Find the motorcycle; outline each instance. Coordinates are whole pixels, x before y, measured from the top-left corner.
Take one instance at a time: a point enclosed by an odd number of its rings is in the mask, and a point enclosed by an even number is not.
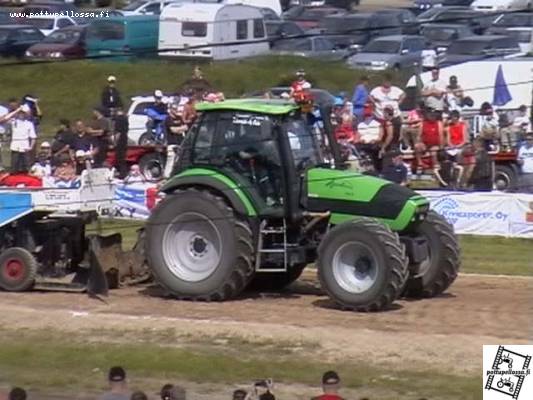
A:
[[[168,114],[163,114],[151,108],[144,109],[144,111],[148,118],[148,121],[146,125],[147,131],[140,136],[139,140],[139,144],[142,145],[154,145],[152,144],[166,145],[167,141],[166,128],[165,123],[168,117]]]

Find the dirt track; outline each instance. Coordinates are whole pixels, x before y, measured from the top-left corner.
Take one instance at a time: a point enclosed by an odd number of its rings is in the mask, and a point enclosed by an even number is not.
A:
[[[4,327],[29,329],[50,328],[80,332],[97,329],[129,331],[164,330],[172,329],[179,335],[208,338],[224,336],[240,337],[260,341],[272,339],[314,344],[302,347],[302,351],[331,361],[368,360],[375,364],[401,367],[407,363],[421,369],[428,367],[461,373],[477,373],[480,369],[483,344],[517,344],[531,342],[532,337],[533,293],[533,278],[493,277],[462,274],[447,295],[435,299],[418,301],[399,301],[393,310],[377,314],[364,314],[339,311],[317,288],[313,274],[306,274],[303,279],[282,294],[262,295],[248,295],[239,300],[225,303],[190,303],[161,298],[156,288],[130,288],[112,292],[106,303],[77,294],[55,293],[0,293],[0,312]]]

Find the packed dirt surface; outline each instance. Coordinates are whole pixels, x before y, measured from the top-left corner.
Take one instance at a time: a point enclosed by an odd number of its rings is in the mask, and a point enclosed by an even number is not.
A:
[[[422,370],[429,368],[458,374],[479,373],[482,363],[482,344],[519,344],[531,342],[533,306],[533,278],[472,275],[461,275],[448,293],[438,298],[418,301],[399,300],[391,311],[367,314],[339,311],[318,288],[314,274],[310,271],[294,285],[282,293],[272,294],[247,294],[238,300],[222,303],[201,303],[183,302],[165,298],[157,287],[136,287],[113,291],[104,301],[79,294],[34,292],[30,293],[0,293],[0,312],[3,329],[52,329],[73,332],[92,332],[95,340],[106,340],[97,331],[146,332],[173,330],[178,336],[208,339],[220,337],[242,338],[251,341],[286,341],[301,349],[302,356],[319,357],[323,361],[362,361],[399,368],[406,365]]]

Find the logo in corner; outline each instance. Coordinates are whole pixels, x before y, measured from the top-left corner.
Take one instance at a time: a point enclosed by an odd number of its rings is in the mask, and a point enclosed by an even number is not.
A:
[[[529,368],[533,352],[533,346],[483,346],[483,360],[485,372],[483,400],[531,399],[533,395],[533,380],[529,378],[530,372]]]

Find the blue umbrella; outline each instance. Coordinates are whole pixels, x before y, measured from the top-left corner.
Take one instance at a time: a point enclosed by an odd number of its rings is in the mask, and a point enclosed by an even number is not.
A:
[[[510,93],[506,82],[503,74],[503,70],[501,65],[499,65],[496,76],[494,90],[493,101],[493,105],[498,106],[503,106],[512,100],[512,97]]]

